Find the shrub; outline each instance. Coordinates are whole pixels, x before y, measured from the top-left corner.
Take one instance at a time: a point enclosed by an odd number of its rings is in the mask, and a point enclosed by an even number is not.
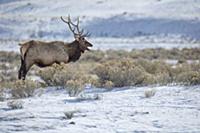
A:
[[[0,85],[0,101],[4,101],[5,97],[4,95],[4,91],[1,87]]]
[[[13,81],[17,80],[17,75],[16,77],[17,73],[15,71],[7,70],[3,70],[0,74],[0,82],[9,81]]]
[[[72,119],[75,115],[76,113],[80,113],[80,110],[76,109],[72,109],[74,110],[69,110],[64,112],[65,117],[63,118],[68,119]]]
[[[74,80],[68,80],[65,85],[68,91],[69,96],[76,96],[82,92],[83,90],[84,85],[83,85],[82,81]]]
[[[176,82],[177,82],[190,85],[195,85],[200,84],[200,72],[194,71],[186,71],[184,72],[183,72],[178,75],[177,74]]]
[[[145,73],[144,78],[142,85],[147,85],[156,84],[157,82],[155,77],[154,76],[154,75],[147,73]]]
[[[0,75],[0,82],[7,81],[13,81],[17,79],[17,75],[16,77],[17,73],[16,71],[17,69],[16,65],[11,64],[13,63],[3,62],[5,63],[0,63],[0,72],[1,70]]]
[[[140,60],[137,60],[137,64],[144,68],[144,69],[148,74],[145,75],[146,79],[145,77],[145,82],[148,84],[166,84],[172,82],[173,77],[172,76],[172,72],[171,68],[172,69],[170,65],[162,61],[150,61],[142,59],[138,59]]]
[[[18,53],[12,52],[0,51],[0,62],[11,62],[20,61],[20,57]]]
[[[114,83],[111,81],[105,81],[104,88],[110,89],[114,87]]]
[[[54,67],[48,67],[43,69],[39,71],[38,75],[43,79],[48,86],[63,86],[65,83],[64,78],[60,76],[64,76],[65,75],[65,71],[63,71],[63,66],[55,65],[52,66]]]
[[[92,86],[108,88],[127,86],[134,85],[166,84],[176,82],[174,83],[193,84],[199,84],[199,75],[200,71],[199,54],[200,49],[198,48],[170,49],[170,50],[160,48],[154,49],[133,50],[129,52],[122,50],[115,50],[103,51],[97,50],[90,52],[85,53],[77,63],[71,63],[64,65],[56,65],[56,64],[51,67],[47,67],[42,69],[38,69],[38,67],[32,67],[32,71],[29,72],[29,75],[38,75],[44,80],[46,85],[51,86],[59,86],[69,88],[77,88],[76,85],[81,90],[84,88],[85,84],[91,84]],[[16,84],[18,67],[20,66],[19,54],[12,52],[0,52],[0,72],[0,87],[5,86],[11,84],[9,88],[13,89],[13,93],[15,93],[14,84]],[[178,64],[168,64],[162,59],[174,59],[178,60]],[[24,85],[25,89],[28,86]],[[187,60],[192,60],[191,62]]]
[[[73,114],[76,113],[76,111],[69,111],[67,112],[68,111],[64,112],[65,117],[63,118],[69,119],[73,119],[71,118],[75,115]]]
[[[80,61],[85,61],[92,62],[90,61],[94,62],[98,62],[102,60],[105,56],[105,52],[99,50],[95,50],[97,51],[87,52],[81,56]]]
[[[145,90],[144,94],[146,98],[148,98],[152,97],[156,94],[156,90],[154,89],[148,89],[146,90]]]
[[[90,63],[86,64],[82,63],[81,64],[77,63],[72,63],[65,65],[66,64],[58,65],[53,65],[53,67],[49,67],[44,69],[40,71],[38,75],[45,81],[48,86],[59,86],[66,87],[72,85],[72,89],[75,85],[78,86],[83,86],[86,84],[91,84],[95,86],[98,86],[99,84],[99,80],[97,76],[93,74],[90,74],[90,70],[91,71],[93,66],[90,65]]]
[[[4,83],[2,87],[5,88],[11,89],[10,90],[10,92],[13,98],[23,98],[33,96],[34,94],[35,89],[38,89],[41,85],[41,84],[34,81],[28,80],[24,81],[20,80],[16,80],[18,81],[8,82]]]
[[[111,82],[113,83],[115,87],[118,87],[142,84],[145,78],[145,76],[144,78],[145,72],[143,68],[137,65],[136,64],[135,62],[129,59],[126,59],[122,60],[114,60],[105,62],[100,65],[99,65],[94,69],[94,73],[99,77],[101,81],[100,81],[103,86],[105,86],[106,82],[110,81]]]
[[[74,77],[79,77],[76,75],[82,75],[76,71],[78,70],[77,66],[73,65],[63,65],[65,64],[59,65],[55,64],[51,67],[45,68],[44,69],[39,71],[39,76],[45,81],[48,86],[65,86],[66,81],[71,80],[76,78]]]
[[[171,70],[171,66],[168,64],[162,61],[151,61],[143,59],[139,59],[138,61],[137,59],[137,64],[142,66],[145,70],[147,72],[151,74],[167,73],[169,73],[170,75]]]
[[[7,106],[11,109],[22,109],[23,107],[23,102],[18,100],[19,101],[13,100],[12,101],[8,101],[7,104]]]

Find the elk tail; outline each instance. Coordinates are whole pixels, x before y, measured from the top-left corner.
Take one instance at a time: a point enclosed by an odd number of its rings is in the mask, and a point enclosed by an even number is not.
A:
[[[32,39],[29,43],[23,44],[18,44],[22,47],[20,47],[21,59],[24,60],[25,60],[25,58],[30,47],[33,45],[34,41]]]

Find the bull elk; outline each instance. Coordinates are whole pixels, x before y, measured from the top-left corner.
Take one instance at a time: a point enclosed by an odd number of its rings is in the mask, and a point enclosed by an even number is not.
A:
[[[61,62],[66,63],[73,62],[77,61],[80,57],[82,53],[87,50],[91,50],[87,47],[92,47],[93,45],[84,38],[90,34],[83,34],[85,30],[80,30],[79,27],[79,17],[77,20],[77,24],[74,24],[71,20],[69,15],[67,20],[66,20],[61,17],[62,21],[67,24],[70,30],[73,34],[75,39],[72,43],[67,43],[60,41],[47,42],[39,41],[32,40],[22,44],[18,44],[22,47],[20,47],[21,65],[18,74],[18,78],[21,79],[25,80],[26,76],[26,75],[29,70],[34,64],[40,67],[44,67],[49,66],[55,63],[60,64]]]

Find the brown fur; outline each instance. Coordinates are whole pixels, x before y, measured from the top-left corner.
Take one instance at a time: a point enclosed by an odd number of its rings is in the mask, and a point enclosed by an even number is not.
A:
[[[85,37],[81,37],[70,43],[65,43],[61,41],[45,42],[40,41],[36,41],[32,40],[23,44],[22,43],[20,48],[21,56],[21,65],[18,76],[19,79],[25,79],[27,73],[31,67],[34,64],[40,67],[44,67],[49,66],[55,63],[59,64],[62,62],[64,63],[73,62],[77,61],[80,57],[82,52],[83,54],[85,50],[89,50],[88,47],[93,47],[91,46],[93,45],[83,38]]]

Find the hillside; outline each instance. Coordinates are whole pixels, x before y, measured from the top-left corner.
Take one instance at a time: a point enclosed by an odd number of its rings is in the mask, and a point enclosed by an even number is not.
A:
[[[14,41],[15,47],[18,41],[34,39],[51,40],[63,40],[68,41],[71,35],[68,31],[68,27],[60,20],[60,16],[67,16],[69,13],[74,19],[79,16],[81,20],[81,26],[87,31],[91,32],[91,37],[96,43],[95,38],[107,38],[101,40],[104,42],[108,38],[121,38],[119,43],[123,42],[123,38],[127,38],[133,42],[164,43],[198,43],[200,39],[200,1],[194,0],[189,1],[187,0],[152,0],[128,1],[124,2],[123,0],[85,0],[78,2],[71,0],[66,1],[64,0],[56,1],[58,0],[50,0],[52,1],[44,0],[43,1],[37,0],[4,0],[0,2],[0,39],[3,44],[9,45],[10,41]]]

